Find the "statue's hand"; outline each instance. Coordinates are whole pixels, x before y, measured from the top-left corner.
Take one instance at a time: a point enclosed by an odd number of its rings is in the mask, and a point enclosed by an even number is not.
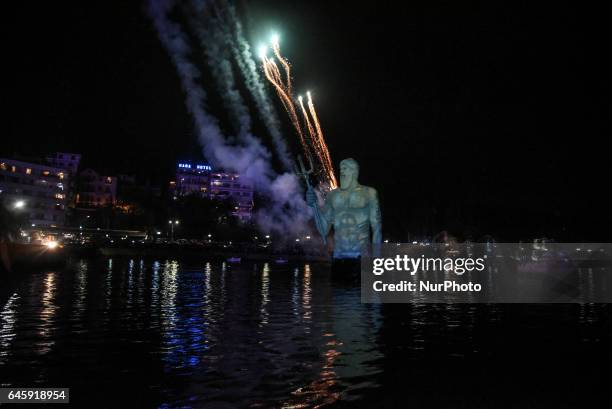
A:
[[[317,197],[313,189],[307,189],[306,194],[306,203],[311,207],[315,207],[317,204]]]

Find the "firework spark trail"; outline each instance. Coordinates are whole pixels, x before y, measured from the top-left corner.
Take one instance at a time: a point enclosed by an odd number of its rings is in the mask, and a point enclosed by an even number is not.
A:
[[[280,72],[275,62],[264,55],[262,55],[264,73],[266,77],[276,90],[279,97],[288,114],[293,125],[300,139],[300,141],[305,152],[308,152],[308,143],[302,131],[301,125],[295,109],[295,106],[291,97],[287,94],[285,85],[282,82],[280,76]]]
[[[279,62],[283,65],[286,77],[286,81],[285,84],[286,88],[286,92],[289,97],[293,99],[292,90],[292,82],[290,66],[288,62],[280,53],[280,45],[278,36],[274,34],[272,41],[272,49]]]
[[[274,61],[270,59],[271,60],[267,60],[267,66],[270,70],[271,74],[274,78],[274,81],[281,86],[282,86],[282,82],[280,72],[277,66],[274,62]],[[290,94],[285,93],[289,98],[290,100],[291,98]]]
[[[317,136],[315,131],[309,118],[306,110],[304,106],[302,96],[299,96],[298,99],[302,112],[306,125],[306,127],[313,143],[316,143],[316,138]]]
[[[308,92],[308,112],[306,111],[301,98],[298,99],[301,107],[308,135],[304,135],[301,124],[295,113],[296,109],[293,101],[290,66],[286,59],[281,55],[279,41],[278,37],[275,35],[272,40],[272,48],[274,55],[283,66],[285,74],[285,81],[283,82],[278,67],[274,61],[266,56],[264,49],[260,54],[263,64],[263,69],[266,77],[275,88],[280,99],[288,113],[291,121],[298,134],[305,154],[309,156],[311,151],[314,151],[316,155],[326,183],[332,189],[336,188],[337,184],[329,151],[324,138],[322,130],[310,93]],[[308,113],[309,112],[313,122],[310,121]]]
[[[282,88],[283,97],[290,102],[290,106],[288,109],[293,124],[301,140],[306,139],[306,144],[308,144],[310,138],[304,137],[301,125],[295,113],[296,110],[292,93],[292,82],[290,66],[286,59],[281,55],[280,50],[279,39],[277,35],[274,35],[272,39],[272,48],[274,54],[284,68],[285,74],[285,82],[282,81],[280,71],[273,59],[268,59],[265,55],[265,53],[261,56],[264,62],[264,70],[268,67],[271,69],[275,82],[276,89]],[[308,152],[308,148],[304,147],[305,151]]]
[[[329,181],[331,189],[335,189],[337,186],[337,182],[335,176],[331,159],[327,145],[325,142],[322,130],[311,96],[310,92],[307,92],[308,103],[309,110],[313,120],[317,134],[318,143],[322,152],[324,159],[323,165],[326,170]]]
[[[323,164],[324,160],[323,156],[321,155],[322,151],[318,139],[316,131],[311,122],[308,114],[304,105],[302,96],[299,96],[298,99],[302,112],[303,117],[305,121],[308,132],[313,145],[312,149],[316,155],[320,163]],[[324,169],[325,173],[328,170]]]

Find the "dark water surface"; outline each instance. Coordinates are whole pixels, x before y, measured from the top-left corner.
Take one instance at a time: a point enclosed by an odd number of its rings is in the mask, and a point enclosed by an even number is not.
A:
[[[448,305],[362,305],[358,286],[332,280],[328,265],[300,265],[199,263],[176,260],[106,259],[73,260],[66,268],[27,273],[14,283],[1,282],[0,303],[0,385],[28,387],[70,387],[72,407],[304,408],[321,406],[381,408],[610,408],[608,384],[612,371],[612,315],[607,305]]]

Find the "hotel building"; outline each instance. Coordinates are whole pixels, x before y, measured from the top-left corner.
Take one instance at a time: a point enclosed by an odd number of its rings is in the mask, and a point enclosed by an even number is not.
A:
[[[70,171],[63,168],[44,164],[4,158],[0,158],[0,196],[5,204],[15,212],[25,212],[32,226],[51,227],[59,227],[64,225],[71,176]]]
[[[211,166],[203,164],[178,163],[176,170],[176,180],[169,183],[175,196],[191,194],[198,194],[206,198],[223,200],[228,199],[232,201],[234,205],[234,211],[231,213],[243,221],[247,221],[251,219],[253,207],[253,196],[254,190],[252,182],[236,173],[232,172],[214,171]]]

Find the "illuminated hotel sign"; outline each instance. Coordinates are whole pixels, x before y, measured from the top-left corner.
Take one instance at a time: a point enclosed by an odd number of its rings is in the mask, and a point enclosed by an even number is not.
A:
[[[212,167],[208,165],[203,165],[199,164],[195,166],[197,170],[204,170],[211,171],[212,169]],[[192,169],[192,165],[187,163],[178,163],[178,168],[187,169]]]

